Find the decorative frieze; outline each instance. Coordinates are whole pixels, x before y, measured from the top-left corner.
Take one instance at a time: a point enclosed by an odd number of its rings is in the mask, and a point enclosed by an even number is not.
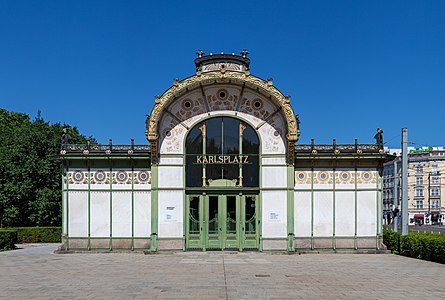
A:
[[[110,177],[112,180],[112,184],[131,184],[132,176],[132,172],[124,170],[114,171],[111,172],[111,177],[110,176],[110,172],[107,168],[102,170],[96,170],[90,172],[90,184],[98,184],[96,185],[105,184],[103,185],[110,184]],[[81,170],[77,170],[68,172],[68,184],[88,184],[88,172]],[[151,184],[151,171],[145,170],[139,171],[134,171],[133,175],[134,177],[134,184]]]

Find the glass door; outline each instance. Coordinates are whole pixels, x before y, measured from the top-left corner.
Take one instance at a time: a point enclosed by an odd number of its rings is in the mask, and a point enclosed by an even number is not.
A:
[[[241,206],[241,211],[242,219],[241,223],[242,229],[242,243],[241,247],[245,249],[258,249],[259,241],[259,233],[258,229],[259,221],[258,216],[259,214],[257,202],[258,197],[255,195],[246,195],[242,197]]]
[[[223,205],[225,209],[224,214],[225,218],[224,222],[225,227],[223,239],[224,241],[223,248],[240,248],[239,242],[240,240],[239,231],[240,233],[240,207],[239,203],[240,197],[235,195],[222,195]]]
[[[187,200],[186,207],[188,219],[186,223],[186,249],[201,249],[205,251],[207,249],[237,249],[241,250],[246,249],[258,249],[259,241],[259,209],[257,201],[257,195],[218,195],[188,195]]]
[[[203,234],[204,226],[204,217],[203,210],[204,212],[203,201],[202,196],[196,195],[188,195],[186,203],[187,219],[186,226],[186,249],[204,249],[204,238]]]
[[[224,215],[222,202],[220,196],[216,195],[212,195],[205,197],[206,217],[207,224],[206,239],[206,249],[222,249],[223,224],[223,220],[222,216]]]

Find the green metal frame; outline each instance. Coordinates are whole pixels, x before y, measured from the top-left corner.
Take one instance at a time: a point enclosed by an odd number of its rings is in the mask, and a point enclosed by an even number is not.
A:
[[[205,251],[208,249],[238,249],[241,251],[246,248],[251,249],[259,249],[260,245],[259,215],[260,215],[259,199],[258,195],[252,194],[241,195],[233,193],[211,193],[209,194],[205,193],[201,195],[195,194],[188,194],[185,207],[186,211],[185,226],[185,249],[201,249]],[[246,201],[246,197],[255,197],[255,232],[254,236],[246,234],[246,213],[245,209]],[[190,198],[198,198],[199,204],[199,219],[200,235],[190,234]],[[236,205],[236,234],[228,234],[227,229],[227,198],[231,196],[235,197]],[[209,202],[210,197],[217,197],[218,207],[218,233],[213,235],[209,234]]]

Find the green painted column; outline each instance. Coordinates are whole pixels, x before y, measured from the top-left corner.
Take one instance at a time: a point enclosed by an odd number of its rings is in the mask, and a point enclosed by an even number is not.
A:
[[[109,211],[110,216],[109,218],[110,222],[109,231],[110,229],[109,236],[109,249],[111,252],[112,248],[112,226],[113,216],[112,212],[113,196],[113,186],[112,181],[113,183],[112,169],[112,165],[110,160],[110,165],[109,169],[110,175],[109,173],[110,179],[109,192],[110,196]]]
[[[288,165],[287,168],[287,220],[288,242],[288,251],[291,252],[295,251],[294,240],[294,198],[295,173],[293,165]]]
[[[314,227],[314,169],[312,166],[311,171],[311,250],[315,249],[314,248],[314,237],[313,233]]]
[[[157,164],[153,164],[151,168],[152,178],[151,204],[151,230],[150,251],[156,252],[158,249],[157,245],[158,231],[158,166]]]
[[[88,181],[88,192],[87,196],[88,202],[88,239],[87,250],[91,250],[90,232],[91,214],[90,209],[91,211],[91,179],[90,168],[90,164],[88,160],[87,162],[88,167],[87,165],[88,177],[87,175]]]
[[[336,248],[336,168],[333,168],[333,239],[332,244],[334,251]]]
[[[131,164],[132,162],[131,175],[131,185],[132,183],[131,192],[131,207],[132,212],[131,219],[131,250],[134,251],[134,162],[132,159]]]
[[[357,192],[358,187],[358,183],[357,179],[358,173],[357,168],[355,168],[354,173],[355,173],[355,177],[354,181],[355,189],[354,193],[355,197],[354,199],[355,203],[355,210],[354,215],[355,221],[354,226],[355,230],[354,235],[354,249],[356,250],[358,249],[357,240],[357,235],[358,225],[357,221],[358,209],[357,207],[358,203],[358,190]]]

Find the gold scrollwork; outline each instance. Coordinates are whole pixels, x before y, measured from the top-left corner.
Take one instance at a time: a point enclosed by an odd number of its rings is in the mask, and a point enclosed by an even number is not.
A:
[[[154,141],[158,139],[158,126],[162,112],[171,102],[175,97],[183,92],[189,87],[200,83],[206,85],[223,80],[224,81],[230,80],[234,84],[242,82],[253,88],[258,89],[267,94],[279,105],[283,108],[284,114],[287,122],[288,130],[288,134],[287,136],[289,141],[297,141],[298,139],[299,133],[297,129],[297,124],[293,110],[287,98],[273,85],[268,84],[268,82],[255,76],[234,71],[227,70],[225,73],[215,71],[204,73],[199,76],[195,75],[187,78],[181,81],[176,81],[174,85],[167,90],[164,94],[157,98],[149,119],[148,126],[146,134],[147,138],[150,142]]]

